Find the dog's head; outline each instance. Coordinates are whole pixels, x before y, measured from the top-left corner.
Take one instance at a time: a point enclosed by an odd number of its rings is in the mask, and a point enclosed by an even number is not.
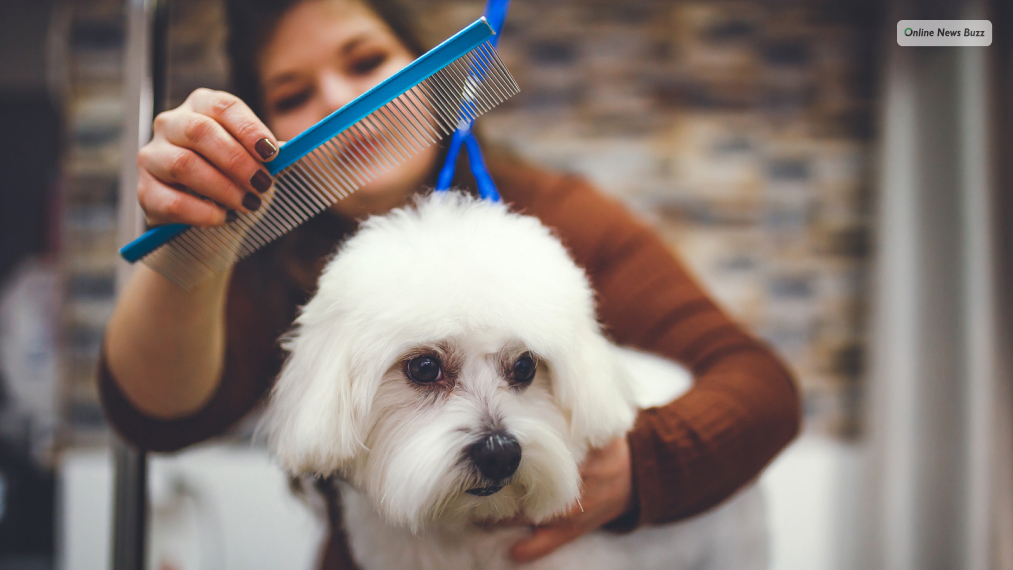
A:
[[[584,272],[575,265],[559,241],[537,219],[510,213],[505,206],[442,192],[420,200],[415,206],[370,219],[341,248],[320,277],[318,292],[303,309],[283,345],[290,353],[272,394],[264,424],[272,450],[285,468],[294,474],[339,475],[370,497],[388,522],[418,529],[437,519],[473,520],[525,515],[537,521],[564,512],[580,494],[578,466],[589,448],[601,446],[629,429],[635,413],[609,344],[596,323],[592,291]]]

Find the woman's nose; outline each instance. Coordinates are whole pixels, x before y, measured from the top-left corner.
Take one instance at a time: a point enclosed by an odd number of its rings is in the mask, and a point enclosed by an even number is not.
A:
[[[322,104],[327,107],[327,114],[328,114],[340,108],[354,99],[359,94],[352,83],[349,80],[338,73],[327,73],[320,80],[320,91]]]

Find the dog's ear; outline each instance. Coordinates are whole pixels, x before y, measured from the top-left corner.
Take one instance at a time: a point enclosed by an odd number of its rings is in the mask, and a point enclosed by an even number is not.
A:
[[[345,327],[318,321],[300,326],[289,335],[283,344],[290,353],[273,390],[260,429],[267,437],[269,447],[284,469],[291,473],[327,476],[335,473],[341,465],[364,448],[362,440],[372,397],[368,379],[356,374],[353,358],[355,340]]]
[[[614,348],[598,330],[588,330],[572,336],[565,347],[561,347],[556,358],[550,364],[554,378],[554,387],[560,407],[571,415],[571,437],[594,448],[603,446],[629,430],[634,420],[635,411],[628,379],[622,376],[625,372],[617,360]]]

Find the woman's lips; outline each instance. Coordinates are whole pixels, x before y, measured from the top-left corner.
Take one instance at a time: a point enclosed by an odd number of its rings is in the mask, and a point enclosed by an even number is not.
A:
[[[343,137],[344,143],[341,147],[342,156],[343,155],[353,159],[371,164],[376,160],[376,154],[386,152],[380,139],[372,134],[367,134],[361,135],[348,133]]]

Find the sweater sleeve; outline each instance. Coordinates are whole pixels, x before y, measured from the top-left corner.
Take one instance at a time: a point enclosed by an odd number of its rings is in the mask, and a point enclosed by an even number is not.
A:
[[[629,435],[637,509],[625,519],[634,524],[666,523],[688,517],[717,505],[753,479],[798,432],[800,423],[799,396],[792,375],[770,349],[746,333],[710,299],[658,236],[613,200],[604,196],[580,178],[559,176],[548,179],[517,168],[495,173],[506,200],[552,227],[577,261],[588,273],[597,294],[599,317],[616,343],[646,350],[687,365],[694,377],[694,387],[666,406],[641,410]]]

